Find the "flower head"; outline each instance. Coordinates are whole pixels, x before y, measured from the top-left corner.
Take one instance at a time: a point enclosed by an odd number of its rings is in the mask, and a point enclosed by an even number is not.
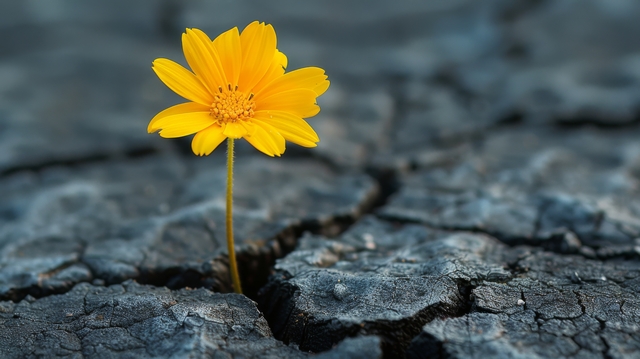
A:
[[[172,138],[195,134],[192,143],[192,150],[197,155],[208,155],[226,138],[244,138],[257,149],[270,156],[280,156],[285,150],[285,140],[307,147],[315,147],[320,138],[304,119],[315,115],[320,111],[315,99],[327,90],[329,83],[323,69],[315,67],[308,67],[285,73],[288,58],[276,48],[276,35],[272,26],[254,21],[239,34],[238,28],[233,28],[225,32],[212,41],[205,33],[197,29],[187,29],[182,37],[183,51],[192,72],[168,59],[160,58],[153,61],[153,69],[162,82],[179,95],[190,101],[173,106],[157,114],[148,125],[148,133],[159,131],[161,137]]]

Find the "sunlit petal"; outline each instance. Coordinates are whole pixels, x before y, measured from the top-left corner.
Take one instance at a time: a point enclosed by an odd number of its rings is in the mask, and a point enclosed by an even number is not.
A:
[[[304,118],[315,116],[319,111],[319,107],[315,103],[317,95],[313,90],[302,88],[275,93],[268,97],[264,98],[256,96],[256,111],[264,110],[287,111]]]
[[[152,68],[163,83],[172,90],[186,99],[205,105],[210,105],[213,98],[209,91],[195,75],[180,65],[168,59],[159,58],[154,61]]]
[[[242,138],[244,136],[248,133],[248,129],[246,125],[245,125],[240,122],[229,122],[224,125],[223,134],[227,137],[231,138],[236,139]]]
[[[185,57],[191,68],[197,76],[209,90],[211,92],[217,92],[219,86],[226,86],[227,82],[219,57],[213,46],[211,41],[208,36],[198,29],[188,29],[183,33],[182,38],[183,50]]]
[[[234,88],[238,83],[242,61],[242,52],[239,33],[237,27],[234,27],[218,36],[213,42],[214,47],[219,56],[221,64],[226,76],[227,84]]]
[[[284,111],[257,111],[253,119],[253,123],[265,123],[272,126],[287,140],[304,147],[316,147],[319,139],[316,133],[310,125],[300,117]]]
[[[209,107],[198,103],[190,102],[187,103],[177,104],[162,111],[155,116],[153,118],[150,122],[147,129],[149,133],[153,133],[161,128],[157,126],[157,122],[163,118],[174,115],[186,113],[199,112],[209,112]]]
[[[279,157],[285,150],[285,141],[284,137],[280,134],[276,128],[267,123],[255,121],[257,122],[253,122],[256,126],[256,130],[257,129],[261,128],[268,137],[271,138],[272,142],[275,146],[274,154]]]
[[[270,156],[279,156],[285,151],[285,139],[278,133],[276,129],[265,123],[254,122],[256,123],[255,130],[250,136],[246,136],[245,139],[257,149],[262,152]]]
[[[201,156],[208,155],[217,147],[228,137],[223,134],[223,130],[218,124],[214,124],[198,132],[194,137],[192,141],[192,151],[197,155]]]
[[[307,67],[287,73],[277,78],[263,88],[255,93],[256,96],[261,97],[268,97],[280,92],[296,89],[303,88],[309,89],[315,92],[316,96],[320,96],[329,87],[329,83],[323,69],[315,67]]]
[[[267,85],[276,79],[284,74],[287,66],[288,61],[286,55],[281,52],[276,51],[269,68],[265,74],[253,87],[252,91],[255,93],[259,92]]]
[[[251,91],[253,87],[266,73],[269,69],[274,59],[276,51],[276,35],[273,26],[255,21],[247,26],[240,35],[240,39],[242,48],[242,65],[238,85],[239,91]]]
[[[193,134],[213,124],[214,123],[208,112],[192,112],[188,113],[182,113],[164,117],[156,121],[153,127],[160,129],[159,136],[166,138],[172,138],[181,137]]]

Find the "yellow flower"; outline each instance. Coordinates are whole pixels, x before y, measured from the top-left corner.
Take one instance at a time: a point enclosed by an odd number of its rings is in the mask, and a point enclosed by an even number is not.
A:
[[[238,139],[243,137],[257,149],[270,156],[280,156],[285,150],[285,140],[307,147],[315,147],[320,138],[304,119],[315,115],[320,111],[315,99],[327,90],[329,83],[323,69],[315,67],[308,67],[285,73],[288,58],[276,48],[276,35],[272,26],[255,21],[247,26],[240,35],[237,27],[225,32],[212,41],[205,33],[197,29],[187,29],[182,37],[183,51],[192,72],[171,60],[160,58],[153,61],[153,69],[162,82],[179,95],[190,101],[170,107],[156,115],[148,125],[148,133],[159,131],[161,137],[172,138],[195,134],[192,143],[192,150],[197,155],[208,155],[226,138]]]

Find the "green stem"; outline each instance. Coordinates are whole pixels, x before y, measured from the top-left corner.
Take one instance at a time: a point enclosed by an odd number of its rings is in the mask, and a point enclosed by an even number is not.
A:
[[[228,251],[229,264],[231,275],[231,277],[235,293],[243,294],[239,275],[234,246],[232,209],[233,175],[234,147],[234,141],[232,138],[228,138],[227,159],[227,176],[226,199],[226,236]]]

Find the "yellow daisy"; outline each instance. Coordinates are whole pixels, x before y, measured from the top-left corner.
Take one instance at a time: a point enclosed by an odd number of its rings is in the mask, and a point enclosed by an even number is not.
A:
[[[155,59],[152,68],[163,83],[179,95],[190,101],[170,107],[156,115],[148,125],[148,133],[159,131],[159,135],[168,139],[195,134],[192,143],[192,150],[197,155],[208,155],[227,138],[235,139],[244,138],[257,149],[270,156],[280,156],[285,150],[285,140],[306,147],[315,147],[320,138],[304,119],[316,115],[320,110],[315,99],[327,90],[329,83],[323,69],[315,67],[308,67],[285,73],[288,58],[276,48],[276,35],[272,26],[256,21],[248,25],[240,34],[237,26],[225,32],[212,41],[205,33],[197,29],[188,29],[182,36],[183,52],[192,72],[173,61],[163,58]]]

